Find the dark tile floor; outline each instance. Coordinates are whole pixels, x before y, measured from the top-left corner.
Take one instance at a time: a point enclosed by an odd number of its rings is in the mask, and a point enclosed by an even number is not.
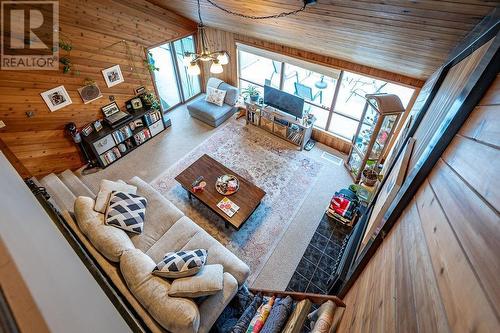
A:
[[[310,242],[289,283],[286,290],[291,291],[317,293],[326,294],[330,277],[333,273],[335,263],[340,253],[343,242],[351,231],[351,228],[333,220],[325,214]]]

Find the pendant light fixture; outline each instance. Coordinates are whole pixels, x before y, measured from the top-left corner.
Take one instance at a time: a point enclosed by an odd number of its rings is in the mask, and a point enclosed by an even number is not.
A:
[[[229,57],[227,51],[218,51],[210,52],[208,49],[208,44],[205,31],[205,27],[202,20],[201,11],[200,0],[197,0],[199,22],[198,29],[198,35],[200,39],[201,43],[201,53],[199,54],[191,52],[186,52],[184,55],[184,64],[188,67],[187,71],[189,75],[200,75],[201,71],[200,62],[211,62],[210,72],[214,74],[219,74],[223,72],[223,67],[221,66],[229,63]]]

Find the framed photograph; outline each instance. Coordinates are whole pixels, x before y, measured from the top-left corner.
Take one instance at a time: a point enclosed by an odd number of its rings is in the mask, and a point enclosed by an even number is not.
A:
[[[115,65],[115,66],[102,70],[102,73],[104,78],[107,85],[107,87],[111,87],[123,82],[124,82],[124,79],[119,65]]]
[[[141,99],[139,98],[135,98],[131,100],[131,104],[133,109],[135,110],[139,110],[142,109],[143,105]]]
[[[146,92],[146,88],[144,86],[140,86],[134,89],[135,96],[136,95],[138,95],[142,94]]]
[[[41,92],[41,96],[49,108],[51,112],[58,110],[68,105],[72,104],[72,101],[65,88],[62,85],[42,93]]]
[[[93,124],[94,128],[96,132],[99,132],[103,127],[100,120],[96,120]]]
[[[116,102],[113,102],[109,104],[102,107],[101,110],[106,118],[107,117],[108,117],[115,113],[119,112],[120,110]]]
[[[78,89],[77,89],[85,105],[96,100],[102,97],[103,96],[98,86],[94,83],[95,84],[87,85],[85,86]]]
[[[89,125],[84,126],[81,131],[81,133],[85,136],[87,136],[92,133],[94,129],[93,130],[92,124],[87,124]]]

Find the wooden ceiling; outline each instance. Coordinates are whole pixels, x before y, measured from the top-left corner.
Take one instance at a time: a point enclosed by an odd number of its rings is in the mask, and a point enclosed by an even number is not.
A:
[[[475,0],[317,0],[316,4],[308,6],[305,12],[279,19],[253,20],[229,15],[211,5],[205,0],[201,0],[202,16],[206,25],[231,32],[242,34],[298,48],[425,80],[437,67],[441,65],[455,45],[486,15],[494,8],[499,5],[500,1]],[[223,0],[214,0],[217,4],[234,11],[251,15],[269,15],[300,8],[303,0],[247,0],[243,1]],[[198,21],[197,14],[196,0],[147,0],[193,20]]]

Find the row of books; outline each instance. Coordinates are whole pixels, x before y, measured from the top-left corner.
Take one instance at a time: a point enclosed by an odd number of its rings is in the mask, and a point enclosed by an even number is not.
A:
[[[101,155],[100,156],[101,160],[105,166],[106,166],[118,159],[122,156],[121,153],[117,147],[115,147]]]
[[[255,125],[259,125],[260,115],[261,114],[257,114],[259,113],[249,111],[247,115],[248,121],[254,124]]]
[[[146,128],[134,135],[134,139],[137,145],[139,145],[143,143],[152,137],[150,131]]]
[[[112,135],[114,139],[117,144],[122,142],[127,139],[131,137],[133,133],[129,126],[125,126],[112,133]]]
[[[287,139],[299,145],[301,144],[303,137],[302,131],[298,131],[290,130],[288,132]]]
[[[161,112],[159,111],[153,111],[155,112],[148,113],[144,115],[144,119],[147,125],[149,126],[154,123],[161,119]]]

